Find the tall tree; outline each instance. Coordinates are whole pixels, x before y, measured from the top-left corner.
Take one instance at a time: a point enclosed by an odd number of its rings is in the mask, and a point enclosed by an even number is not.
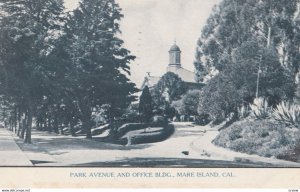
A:
[[[78,108],[80,119],[87,134],[87,138],[91,138],[91,116],[94,109],[98,108],[104,104],[109,104],[110,108],[109,112],[110,120],[112,123],[116,116],[120,115],[121,111],[127,107],[129,103],[135,99],[132,95],[136,90],[135,84],[131,83],[127,76],[130,69],[129,64],[135,57],[131,55],[129,51],[122,47],[123,41],[118,37],[119,31],[119,21],[124,16],[120,13],[121,9],[114,0],[97,0],[93,1],[87,0],[82,0],[76,10],[69,17],[66,27],[66,36],[70,43],[67,49],[70,58],[72,69],[67,76],[68,76],[69,87],[74,98],[75,103]]]
[[[48,79],[45,75],[44,71],[44,61],[52,48],[52,39],[56,39],[55,34],[59,29],[61,20],[61,15],[64,9],[62,0],[42,0],[36,1],[26,0],[22,1],[14,0],[8,0],[1,3],[1,14],[0,46],[1,51],[0,55],[1,65],[1,73],[5,76],[1,79],[2,93],[9,102],[15,103],[18,108],[20,113],[24,113],[26,121],[25,123],[26,133],[25,142],[31,143],[31,134],[32,120],[38,105],[43,97],[45,90],[47,90],[46,83]]]
[[[275,50],[271,50],[260,45],[260,43],[255,41],[247,41],[242,44],[240,48],[233,53],[233,60],[225,67],[226,68],[208,82],[208,84],[204,87],[200,97],[200,100],[198,110],[199,114],[209,114],[214,118],[223,120],[232,112],[236,113],[238,107],[251,103],[255,97],[257,70],[259,65],[261,65],[261,78],[259,90],[259,96],[267,98],[269,101],[270,105],[275,105],[282,100],[287,99],[291,99],[293,96],[294,86],[292,77],[289,74],[281,65]]]
[[[153,102],[152,97],[149,90],[148,86],[145,86],[140,97],[139,106],[139,112],[142,118],[142,121],[147,122],[149,122],[150,119],[153,115]]]
[[[280,59],[281,64],[292,72],[294,77],[298,71],[299,62],[297,58],[299,58],[299,53],[298,49],[299,41],[299,21],[297,8],[300,3],[296,0],[287,1],[281,0],[268,1],[254,0],[223,0],[219,5],[214,8],[213,12],[209,18],[205,27],[203,28],[201,36],[198,41],[196,56],[195,66],[198,73],[204,70],[208,71],[208,74],[216,69],[220,72],[229,63],[234,50],[239,48],[243,42],[248,41],[254,38],[256,39],[266,46],[275,48],[276,51]]]

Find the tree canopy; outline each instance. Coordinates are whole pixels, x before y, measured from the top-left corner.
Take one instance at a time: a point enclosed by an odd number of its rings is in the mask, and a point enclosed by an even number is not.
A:
[[[203,89],[200,99],[198,110],[199,113],[209,114],[215,118],[226,118],[231,112],[236,112],[238,107],[251,103],[256,96],[261,96],[267,98],[272,106],[283,100],[290,100],[294,95],[295,83],[296,75],[299,70],[299,18],[297,8],[300,3],[296,0],[289,1],[277,0],[273,1],[247,0],[223,0],[219,5],[215,6],[212,13],[203,29],[197,44],[195,67],[198,75],[198,81],[206,81],[207,85]]]
[[[183,82],[179,76],[171,72],[167,72],[167,73],[163,75],[152,91],[152,94],[155,105],[158,113],[162,113],[171,112],[170,109],[170,105],[172,101],[179,100],[183,94],[187,92],[187,87],[185,83]]]
[[[63,0],[50,0],[28,1],[9,0],[1,3],[0,24],[0,67],[1,105],[13,127],[19,127],[22,133],[26,133],[26,142],[30,142],[32,120],[36,120],[37,127],[41,129],[53,130],[58,133],[60,129],[63,134],[63,126],[69,126],[71,130],[79,121],[84,128],[87,138],[91,138],[92,115],[104,105],[108,106],[110,122],[120,117],[129,104],[136,99],[133,95],[137,90],[134,83],[129,80],[130,70],[130,63],[136,57],[131,55],[129,50],[123,47],[123,40],[119,38],[120,28],[119,23],[123,16],[119,5],[113,0],[80,0],[78,8],[70,12],[66,12],[63,5]]]

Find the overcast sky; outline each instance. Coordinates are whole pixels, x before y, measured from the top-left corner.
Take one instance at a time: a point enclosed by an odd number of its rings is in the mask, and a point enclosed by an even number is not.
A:
[[[194,59],[196,44],[198,37],[200,36],[201,30],[210,14],[213,6],[221,0],[117,0],[123,11],[124,17],[121,23],[122,38],[125,42],[124,47],[130,50],[137,58],[131,65],[132,80],[139,86],[140,86],[147,72],[151,72],[151,75],[160,76],[166,72],[166,68],[168,64],[168,51],[176,38],[177,44],[182,49],[182,66],[190,70],[194,71],[193,63]],[[78,0],[65,0],[67,8],[72,9],[76,7],[78,3]]]

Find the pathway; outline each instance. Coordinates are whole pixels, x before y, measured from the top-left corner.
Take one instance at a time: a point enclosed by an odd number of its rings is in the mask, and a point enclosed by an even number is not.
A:
[[[14,140],[11,134],[8,130],[4,128],[0,128],[0,166],[32,166],[32,164],[31,162],[24,153],[19,147]]]

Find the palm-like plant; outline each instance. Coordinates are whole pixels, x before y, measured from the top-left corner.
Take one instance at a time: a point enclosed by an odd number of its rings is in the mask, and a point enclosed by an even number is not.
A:
[[[293,126],[298,127],[300,123],[300,106],[298,105],[292,104],[288,102],[283,101],[277,105],[275,109],[273,109],[273,114],[272,114],[274,119],[279,122],[286,125],[287,126]]]
[[[249,106],[248,105],[244,105],[238,108],[238,118],[241,119],[248,117],[250,113]]]
[[[271,109],[268,104],[267,100],[265,98],[259,97],[261,98],[255,98],[253,104],[250,104],[249,106],[252,112],[258,120],[259,119],[265,119],[269,117],[270,115],[270,109]]]

